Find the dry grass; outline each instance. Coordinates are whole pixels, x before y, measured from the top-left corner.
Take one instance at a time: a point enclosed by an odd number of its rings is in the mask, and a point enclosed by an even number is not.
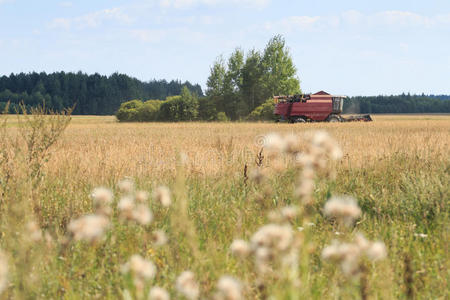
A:
[[[126,176],[141,176],[158,178],[173,175],[177,154],[181,152],[189,157],[189,173],[208,176],[217,176],[241,171],[244,163],[251,163],[260,147],[258,137],[272,131],[284,133],[300,133],[306,130],[325,129],[339,141],[345,155],[345,162],[355,167],[375,164],[381,159],[393,153],[403,153],[408,156],[418,156],[424,159],[435,159],[449,157],[450,125],[450,116],[421,116],[414,120],[401,116],[397,119],[392,116],[375,116],[375,122],[361,123],[328,124],[324,123],[289,125],[291,124],[253,123],[136,123],[122,124],[114,123],[111,117],[76,117],[55,149],[54,157],[48,168],[60,176],[82,177],[91,182],[105,181],[105,176],[119,178]]]
[[[241,263],[230,255],[229,246],[234,238],[248,239],[261,225],[267,223],[267,212],[297,202],[291,191],[298,183],[292,169],[284,170],[270,179],[270,197],[264,197],[265,190],[251,182],[244,184],[243,169],[246,163],[250,171],[256,167],[255,159],[261,147],[261,136],[271,132],[300,134],[308,130],[324,129],[339,142],[344,154],[343,160],[336,167],[336,179],[322,177],[316,180],[314,212],[309,218],[316,225],[305,231],[304,239],[309,241],[308,247],[302,247],[300,269],[302,287],[290,294],[302,299],[355,298],[362,289],[372,298],[402,298],[411,293],[419,298],[445,298],[444,286],[448,275],[444,266],[448,260],[447,246],[450,151],[450,115],[405,116],[375,115],[372,123],[314,124],[231,123],[116,123],[113,117],[75,116],[61,138],[51,149],[50,158],[43,168],[43,178],[38,190],[27,192],[28,187],[17,181],[16,186],[6,190],[0,202],[2,240],[0,246],[8,254],[13,276],[5,296],[20,298],[116,298],[130,286],[129,278],[119,273],[120,266],[136,253],[155,262],[159,272],[152,284],[164,287],[176,298],[173,286],[177,274],[192,268],[200,281],[202,295],[210,295],[219,276],[229,274],[251,283],[255,275],[249,263]],[[159,184],[166,184],[174,191],[176,202],[170,210],[162,209],[149,201],[155,216],[155,224],[148,227],[126,226],[113,217],[113,227],[105,242],[93,246],[81,243],[67,244],[67,224],[73,219],[93,210],[89,194],[95,186],[111,186],[117,196],[117,182],[127,176],[132,177],[140,189],[151,191]],[[334,267],[321,262],[320,251],[342,230],[321,216],[321,207],[332,194],[349,194],[357,198],[363,214],[359,222],[342,237],[350,239],[358,231],[365,232],[370,240],[383,240],[388,249],[388,259],[376,265],[368,264],[364,287],[342,278]],[[27,217],[36,220],[54,239],[52,246],[42,244],[37,246],[23,245],[17,237]],[[150,243],[152,230],[158,226],[169,233],[169,246],[157,250]],[[293,285],[285,289],[275,277],[267,291],[278,298],[288,299]],[[39,210],[31,213],[26,211],[29,195],[38,201]],[[13,135],[17,130],[17,120],[10,116],[6,132]],[[247,285],[245,294],[255,298],[262,295]],[[262,167],[271,169],[273,162],[265,156]],[[293,221],[294,229],[305,224],[305,218]],[[424,239],[416,234],[427,234]],[[186,160],[186,164],[180,165],[180,160]]]

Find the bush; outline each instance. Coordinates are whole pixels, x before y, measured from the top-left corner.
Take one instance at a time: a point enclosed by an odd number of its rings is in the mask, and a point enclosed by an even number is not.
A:
[[[228,122],[229,120],[229,119],[226,114],[225,112],[221,112],[217,113],[217,115],[216,120],[220,122]]]
[[[264,102],[264,103],[257,107],[248,115],[247,119],[250,120],[255,121],[272,120],[276,120],[277,116],[274,114],[275,104],[273,100],[274,99],[269,99]]]
[[[164,101],[158,100],[148,100],[139,108],[138,117],[139,121],[144,122],[152,121],[156,121],[157,120],[160,107],[163,102]]]
[[[117,119],[121,122],[133,122],[140,121],[139,117],[140,113],[140,110],[143,106],[144,105],[142,101],[138,100],[133,100],[126,102],[122,103],[119,109],[116,114]]]
[[[196,120],[198,116],[198,112],[199,104],[198,99],[196,95],[192,95],[188,89],[185,86],[182,91],[180,96],[168,97],[166,101],[162,103],[160,108],[159,113],[158,119],[162,121],[191,121]]]

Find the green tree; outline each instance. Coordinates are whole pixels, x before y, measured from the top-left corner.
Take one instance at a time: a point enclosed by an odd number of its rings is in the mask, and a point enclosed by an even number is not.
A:
[[[262,59],[261,64],[263,76],[262,77],[262,83],[264,90],[265,97],[271,97],[280,94],[295,94],[300,93],[300,83],[296,75],[297,70],[293,63],[292,58],[286,46],[285,40],[281,35],[277,35],[271,39],[266,46]]]

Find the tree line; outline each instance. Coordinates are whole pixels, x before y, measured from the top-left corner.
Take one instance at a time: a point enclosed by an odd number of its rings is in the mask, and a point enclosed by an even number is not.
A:
[[[400,94],[402,95],[378,96],[358,96],[349,98],[344,101],[344,113],[450,113],[450,96],[446,95],[437,96],[433,95],[428,96],[424,94],[420,95]]]
[[[155,80],[144,82],[132,77],[123,74],[115,73],[109,76],[105,76],[98,74],[89,75],[81,72],[76,73],[57,72],[48,74],[44,72],[39,72],[14,74],[0,77],[0,112],[10,102],[10,112],[14,113],[19,103],[23,103],[27,108],[43,105],[48,109],[59,111],[65,108],[74,107],[73,114],[92,115],[109,115],[114,114],[123,102],[132,99],[163,99],[175,95],[180,95],[183,86],[199,96],[203,96],[201,85],[177,81]]]
[[[130,101],[122,104],[117,114],[119,121],[151,121],[155,120],[168,121],[203,120],[207,121],[222,120],[256,120],[268,118],[273,118],[273,103],[272,96],[279,94],[296,94],[301,92],[299,80],[296,75],[297,71],[283,37],[278,35],[269,40],[263,51],[253,49],[245,53],[240,47],[234,50],[226,61],[221,55],[212,65],[207,82],[206,97],[199,97],[184,88],[181,95],[169,98],[158,106],[154,100],[144,102],[137,100]],[[142,116],[149,115],[147,110],[160,111],[152,113],[150,119]]]

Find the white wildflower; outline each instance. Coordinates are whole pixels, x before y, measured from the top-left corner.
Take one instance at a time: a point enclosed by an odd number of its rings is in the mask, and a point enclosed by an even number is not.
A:
[[[297,217],[299,210],[297,206],[286,206],[281,209],[281,216],[286,220],[291,221]]]
[[[7,288],[8,282],[8,278],[9,270],[7,258],[4,253],[0,251],[0,294]]]
[[[112,203],[113,199],[113,194],[111,190],[107,188],[102,187],[98,187],[93,190],[91,194],[91,198],[93,199],[94,205],[95,206],[104,206],[109,205]]]
[[[161,187],[156,188],[154,192],[153,193],[153,197],[156,201],[160,202],[163,207],[169,207],[171,204],[171,195],[170,190],[168,187],[164,186],[159,186]]]
[[[198,299],[200,291],[199,290],[199,285],[195,279],[195,276],[193,272],[189,271],[184,271],[184,272],[180,274],[176,281],[176,288],[178,291],[180,293],[188,299],[193,300]]]
[[[96,212],[96,213],[106,215],[104,216],[108,216],[110,215],[112,210],[110,206],[113,200],[113,194],[111,190],[103,187],[99,187],[94,189],[90,195],[93,201],[93,205]]]
[[[136,206],[132,213],[132,216],[135,221],[142,225],[146,225],[150,224],[153,218],[153,215],[148,206],[143,204],[140,204]]]
[[[378,241],[371,244],[366,251],[366,254],[368,258],[374,261],[382,260],[383,259],[387,256],[387,252],[385,244],[382,242]]]
[[[70,222],[68,226],[68,230],[72,233],[75,240],[82,240],[90,242],[98,241],[103,238],[106,230],[109,226],[109,219],[104,216],[100,215],[86,215]]]
[[[129,263],[129,270],[135,275],[147,280],[153,279],[156,274],[156,268],[154,264],[150,261],[145,259],[139,255],[137,254],[131,256]]]
[[[129,194],[133,193],[134,189],[134,181],[130,179],[124,179],[120,181],[119,180],[118,187],[120,191],[121,192],[125,194]]]
[[[286,150],[287,146],[286,140],[278,134],[276,133],[268,133],[264,138],[264,148],[270,151],[284,152]]]
[[[149,197],[149,193],[146,191],[137,191],[135,195],[136,201],[139,203],[143,203],[147,202],[147,201]]]
[[[119,211],[120,217],[123,219],[127,219],[129,220],[133,218],[133,211],[135,206],[135,202],[133,198],[129,196],[124,196],[126,197],[122,197],[118,203],[117,207]]]
[[[361,210],[357,204],[356,200],[354,198],[347,196],[337,197],[335,196],[328,200],[324,207],[324,212],[326,216],[335,218],[346,225],[351,225],[361,214]]]
[[[218,291],[215,296],[215,299],[220,300],[238,300],[243,299],[242,292],[242,286],[240,282],[236,279],[232,277],[228,276],[222,276],[219,280],[217,284],[217,289]]]
[[[165,289],[158,287],[152,287],[149,293],[149,300],[169,300],[170,298],[169,294]]]
[[[259,247],[266,247],[273,248],[280,251],[285,251],[291,244],[293,240],[293,235],[291,227],[287,225],[269,224],[262,227],[252,236],[251,241],[252,247],[255,249]]]
[[[122,265],[121,271],[124,273],[131,273],[135,285],[138,290],[143,290],[145,282],[150,280],[154,278],[156,274],[156,266],[150,261],[143,258],[140,255],[136,254],[131,256],[130,260],[124,265]]]
[[[152,241],[155,246],[162,246],[166,244],[168,240],[168,239],[165,232],[162,230],[156,230],[152,235]]]
[[[247,258],[251,251],[250,246],[246,241],[238,239],[233,241],[230,247],[232,254],[240,258]]]

